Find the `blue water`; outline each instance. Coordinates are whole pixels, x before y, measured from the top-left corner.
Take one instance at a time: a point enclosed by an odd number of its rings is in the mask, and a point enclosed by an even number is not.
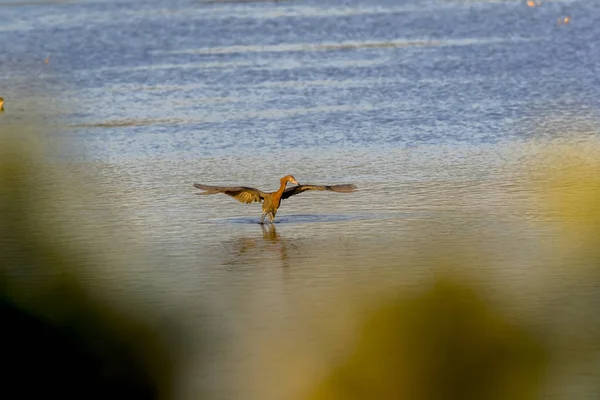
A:
[[[591,1],[551,1],[533,9],[518,1],[377,1],[298,1],[209,4],[193,1],[99,1],[1,7],[0,26],[0,82],[8,111],[29,112],[19,105],[27,93],[40,101],[42,89],[51,92],[51,102],[61,101],[69,111],[54,116],[69,126],[68,134],[83,139],[90,157],[109,158],[168,155],[199,157],[287,148],[305,151],[316,148],[406,147],[425,144],[490,143],[526,139],[536,133],[522,127],[531,119],[550,114],[595,113],[599,104],[600,8]],[[558,24],[557,19],[570,16],[569,24]]]

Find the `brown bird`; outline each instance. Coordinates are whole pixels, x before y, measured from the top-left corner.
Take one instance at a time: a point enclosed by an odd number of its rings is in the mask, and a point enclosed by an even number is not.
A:
[[[292,175],[288,175],[280,179],[280,187],[276,192],[267,193],[251,187],[237,186],[225,187],[200,184],[195,184],[192,186],[205,191],[197,194],[203,195],[223,193],[234,198],[243,203],[249,203],[258,202],[262,203],[262,216],[259,224],[263,224],[265,217],[268,216],[271,223],[273,223],[276,214],[282,200],[303,192],[309,190],[333,191],[343,193],[349,193],[355,191],[356,186],[352,184],[330,185],[300,185]],[[286,188],[288,182],[298,185],[288,188]]]

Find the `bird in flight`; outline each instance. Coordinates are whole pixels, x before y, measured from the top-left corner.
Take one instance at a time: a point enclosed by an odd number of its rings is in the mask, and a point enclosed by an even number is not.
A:
[[[342,193],[349,193],[355,191],[356,186],[352,184],[328,185],[302,185],[291,175],[287,175],[280,179],[280,187],[277,191],[268,193],[254,188],[242,186],[232,186],[228,187],[207,185],[196,183],[192,186],[205,191],[197,194],[204,195],[223,193],[234,198],[243,203],[249,203],[258,202],[262,203],[262,216],[259,223],[263,225],[266,216],[272,224],[282,200],[303,192],[309,190],[331,191]],[[292,183],[296,185],[286,188],[288,183]]]

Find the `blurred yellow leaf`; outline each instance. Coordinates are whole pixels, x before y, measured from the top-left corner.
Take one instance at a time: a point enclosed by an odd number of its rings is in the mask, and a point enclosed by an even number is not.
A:
[[[451,279],[440,279],[430,288],[409,299],[398,299],[382,305],[367,318],[361,337],[350,357],[333,371],[308,398],[312,400],[347,399],[400,399],[421,400],[454,399],[458,400],[479,399],[535,399],[546,356],[543,347],[527,332],[487,306],[478,295],[468,287]]]

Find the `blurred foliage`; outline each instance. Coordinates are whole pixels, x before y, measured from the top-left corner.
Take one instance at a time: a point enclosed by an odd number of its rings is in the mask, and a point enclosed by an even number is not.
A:
[[[170,397],[177,353],[168,345],[177,341],[176,330],[167,331],[129,306],[120,307],[94,295],[83,283],[78,273],[85,267],[92,268],[102,262],[102,250],[89,246],[75,250],[66,246],[61,233],[48,221],[38,220],[39,208],[44,206],[40,198],[41,176],[45,168],[43,153],[37,153],[34,148],[44,148],[38,136],[33,135],[26,129],[0,132],[0,326],[0,351],[3,361],[2,392],[20,398],[55,397],[62,398],[95,398],[162,399]]]
[[[554,146],[544,154],[537,168],[531,171],[539,195],[537,199],[538,203],[546,212],[549,217],[557,219],[566,230],[564,238],[581,241],[592,246],[596,253],[600,255],[600,247],[597,243],[600,239],[600,147],[596,140],[577,144],[570,144]]]
[[[531,194],[532,206],[528,211],[538,223],[551,224],[559,229],[558,240],[549,245],[548,251],[554,251],[551,265],[539,265],[552,275],[553,283],[544,291],[535,315],[530,314],[531,320],[525,321],[513,311],[493,307],[483,295],[483,287],[468,271],[480,261],[466,257],[455,247],[454,261],[461,260],[464,264],[452,270],[445,268],[444,242],[431,243],[424,252],[431,255],[437,274],[431,287],[421,286],[416,294],[399,293],[392,299],[382,300],[361,319],[359,339],[349,348],[349,355],[340,362],[332,364],[320,383],[311,389],[305,398],[313,400],[354,399],[409,399],[413,400],[496,399],[532,399],[547,398],[549,394],[557,398],[571,398],[568,393],[578,393],[585,398],[595,398],[600,392],[598,381],[600,377],[600,320],[597,308],[600,300],[600,148],[594,139],[575,144],[549,144],[533,163],[524,167],[523,192]],[[364,303],[372,303],[374,299],[364,299]]]
[[[412,297],[404,297],[388,301],[370,313],[363,326],[360,338],[348,360],[333,371],[308,399],[413,399],[417,400],[456,399],[536,399],[538,386],[547,358],[545,348],[522,328],[510,322],[510,318],[489,307],[470,286],[450,277],[441,277],[432,286]]]

